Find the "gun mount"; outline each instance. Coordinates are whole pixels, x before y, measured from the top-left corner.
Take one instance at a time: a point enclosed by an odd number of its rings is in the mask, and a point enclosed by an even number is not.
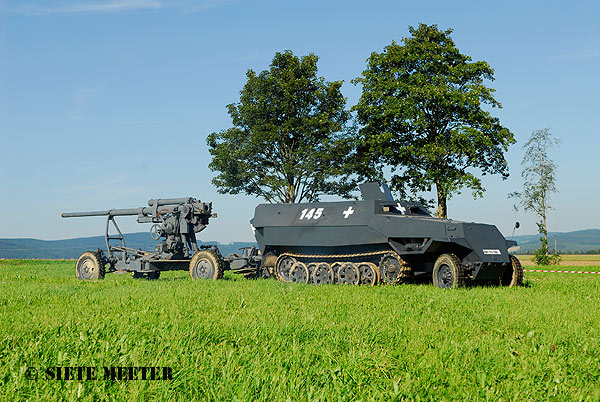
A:
[[[196,234],[204,230],[209,223],[209,218],[215,218],[216,214],[212,212],[212,203],[200,201],[191,197],[186,198],[154,199],[148,200],[148,207],[85,212],[62,213],[62,218],[103,216],[107,216],[105,233],[106,253],[100,249],[83,253],[77,261],[76,274],[79,279],[102,279],[107,265],[110,272],[119,270],[133,272],[134,277],[158,278],[161,270],[188,269],[193,278],[217,279],[222,277],[224,265],[223,259],[217,247],[213,246],[197,246]],[[154,240],[161,240],[154,251],[145,251],[126,247],[124,236],[115,220],[116,216],[137,216],[137,223],[153,223],[149,233]],[[112,236],[109,232],[111,224],[118,234]]]

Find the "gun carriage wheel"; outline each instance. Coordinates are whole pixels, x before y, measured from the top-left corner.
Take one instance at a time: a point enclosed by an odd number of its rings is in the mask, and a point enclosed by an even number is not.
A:
[[[465,269],[456,255],[452,254],[443,254],[439,256],[434,265],[433,274],[433,284],[441,289],[462,287],[465,283]]]
[[[76,278],[83,280],[87,280],[104,279],[105,275],[105,265],[100,256],[97,252],[87,251],[80,255],[76,263]]]
[[[518,258],[513,255],[509,255],[511,264],[506,270],[502,276],[500,280],[502,286],[514,287],[515,286],[521,286],[523,283],[523,269]]]
[[[209,250],[202,250],[196,252],[190,261],[189,268],[189,272],[192,279],[205,279],[214,280],[221,279],[223,275],[223,263],[219,257],[213,252]]]

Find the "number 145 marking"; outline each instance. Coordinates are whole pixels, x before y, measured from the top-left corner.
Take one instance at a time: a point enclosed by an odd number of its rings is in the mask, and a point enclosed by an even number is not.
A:
[[[310,209],[303,209],[300,217],[299,220],[308,219],[319,219],[322,215],[324,208],[314,208]]]

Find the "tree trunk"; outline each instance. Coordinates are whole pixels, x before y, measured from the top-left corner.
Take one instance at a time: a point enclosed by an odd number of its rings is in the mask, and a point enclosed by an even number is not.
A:
[[[293,184],[294,183],[291,183],[287,185],[287,188],[285,192],[286,194],[286,198],[284,202],[285,203],[294,203],[296,197],[295,188]]]
[[[548,233],[547,228],[546,215],[546,211],[544,210],[543,214],[543,218],[544,234],[546,242],[548,241]]]
[[[548,233],[547,228],[546,214],[547,210],[546,202],[545,189],[544,177],[543,176],[541,177],[542,187],[541,203],[542,207],[542,214],[543,222],[544,234],[546,242],[546,244],[548,240],[547,233]]]
[[[447,198],[444,189],[443,189],[441,184],[437,183],[436,184],[437,196],[438,200],[437,217],[440,218],[446,219],[447,217]]]

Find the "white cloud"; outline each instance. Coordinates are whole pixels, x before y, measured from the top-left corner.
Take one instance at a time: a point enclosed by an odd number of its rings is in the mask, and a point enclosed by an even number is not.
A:
[[[155,0],[97,0],[95,1],[75,0],[64,2],[48,1],[36,3],[23,4],[19,6],[8,6],[4,4],[0,4],[0,11],[28,15],[72,14],[77,13],[112,13],[139,10],[164,9],[178,9],[182,12],[187,13],[199,12],[211,8],[221,7],[235,2],[236,0]]]
[[[228,5],[233,3],[237,0],[207,0],[195,1],[185,1],[181,3],[181,7],[184,13],[192,13],[204,11],[204,10]]]
[[[586,60],[595,59],[600,57],[600,42],[590,42],[578,48],[575,48],[563,54],[563,57],[567,59],[580,60]]]
[[[98,95],[102,93],[104,89],[104,85],[99,85],[97,86],[80,89],[73,93],[74,106],[71,112],[71,117],[76,119],[81,118],[85,110],[93,101]]]
[[[42,5],[31,4],[18,7],[9,7],[3,6],[4,10],[16,13],[32,15],[78,13],[104,13],[125,11],[145,9],[157,9],[162,7],[161,1],[153,0],[111,0],[109,1],[99,1],[95,2],[83,1],[78,1],[67,3],[58,3],[50,4],[46,3]]]

